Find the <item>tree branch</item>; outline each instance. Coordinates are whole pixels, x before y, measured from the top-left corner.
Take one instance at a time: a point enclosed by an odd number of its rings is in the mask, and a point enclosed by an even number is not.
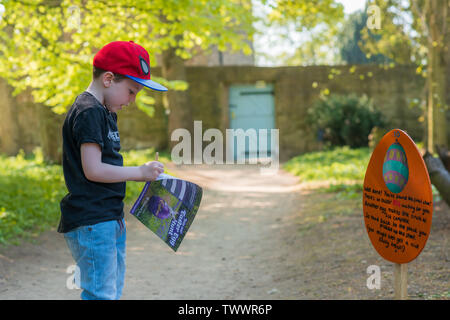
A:
[[[450,174],[445,168],[440,158],[434,158],[431,154],[427,152],[423,157],[431,182],[436,188],[439,192],[446,203],[450,206]]]

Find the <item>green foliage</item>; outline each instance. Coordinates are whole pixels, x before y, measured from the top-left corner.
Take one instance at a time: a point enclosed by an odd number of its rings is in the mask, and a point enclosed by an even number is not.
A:
[[[6,79],[15,89],[14,95],[30,88],[35,102],[50,106],[55,113],[64,113],[78,94],[85,90],[92,78],[92,61],[95,53],[108,42],[119,40],[132,40],[149,50],[151,66],[156,66],[156,56],[170,47],[175,48],[178,56],[187,59],[201,50],[209,50],[210,46],[217,45],[220,50],[242,50],[247,54],[251,54],[251,47],[247,41],[254,33],[250,2],[246,0],[154,0],[150,1],[138,0],[131,2],[127,0],[108,1],[90,0],[41,0],[31,1],[1,0],[5,10],[0,18],[0,76]],[[151,116],[153,102],[143,90],[138,97],[137,106]],[[185,90],[186,84],[180,86],[179,81],[163,83],[171,90]]]
[[[272,10],[269,16],[269,20],[283,25],[290,21],[295,23],[299,31],[313,28],[322,23],[325,23],[331,25],[340,21],[344,17],[343,5],[333,0],[299,0],[295,1],[289,0],[276,0],[272,6]]]
[[[367,13],[364,11],[358,11],[348,16],[337,36],[341,59],[348,64],[388,63],[391,61],[381,54],[366,54],[360,49],[365,47],[361,36],[361,32],[366,25],[367,19]],[[373,36],[376,40],[378,37]],[[370,32],[369,35],[373,35]]]
[[[349,147],[345,146],[326,151],[314,152],[301,155],[293,158],[284,164],[283,169],[299,177],[302,183],[321,186],[321,189],[327,192],[337,192],[342,193],[345,198],[359,196],[362,189],[362,185],[371,154],[369,148],[350,149]]]
[[[320,25],[309,32],[306,40],[300,44],[298,46],[293,54],[289,55],[285,53],[281,54],[278,58],[286,65],[297,66],[320,65],[335,65],[341,63],[338,48],[339,43],[338,43],[336,35],[338,31],[338,25]]]
[[[297,176],[304,182],[325,181],[330,181],[334,183],[338,183],[347,181],[362,180],[364,177],[366,168],[371,154],[369,148],[352,149],[346,146],[325,151],[321,151],[308,153],[295,157],[286,162],[283,168],[288,171]]]
[[[344,17],[343,5],[333,0],[299,0],[295,1],[287,0],[270,1],[268,6],[270,10],[264,20],[266,25],[261,27],[272,34],[274,30],[280,29],[280,33],[278,37],[284,40],[288,40],[290,44],[296,48],[294,53],[290,54],[284,52],[272,58],[268,57],[266,58],[279,64],[286,65],[305,65],[338,63],[337,58],[337,52],[336,33]],[[262,0],[264,4],[269,2]]]
[[[62,167],[58,165],[49,165],[44,162],[41,149],[37,148],[32,155],[26,156],[22,150],[16,157],[0,156],[0,244],[19,244],[21,239],[30,239],[34,238],[44,231],[57,228],[60,216],[60,201],[67,193]],[[133,166],[138,166],[155,159],[155,152],[153,148],[143,150],[135,150],[122,153],[124,160],[124,165]],[[145,182],[127,182],[127,192],[124,201],[126,205],[132,205],[139,195]],[[166,163],[170,161],[170,154],[160,151],[159,161]]]
[[[409,29],[414,26],[407,22],[412,19],[409,1],[395,0],[382,0],[378,1],[369,1],[368,5],[374,4],[380,8],[381,16],[381,29],[368,29],[366,25],[361,32],[362,39],[361,46],[364,52],[374,55],[378,54],[382,54],[390,59],[390,60],[400,64],[410,64],[415,61],[420,64],[425,57],[423,49],[419,49],[420,45],[420,33],[412,32]]]
[[[443,115],[449,110],[446,104],[446,94],[448,86],[445,81],[448,62],[445,56],[449,53],[450,17],[450,0],[413,0],[409,1],[397,0],[369,0],[367,5],[376,5],[381,13],[382,19],[380,28],[369,30],[366,26],[361,33],[364,44],[364,51],[370,54],[383,54],[396,63],[407,65],[416,64],[416,73],[427,79],[425,87],[421,93],[421,98],[426,104],[426,112],[422,117],[426,115],[427,119],[427,127],[425,139],[428,151],[432,152],[435,145],[447,145],[447,124]]]
[[[399,64],[415,64],[420,68],[418,73],[422,73],[429,60],[428,54],[431,47],[441,47],[448,51],[448,42],[445,37],[450,33],[450,28],[448,24],[449,17],[447,13],[450,8],[450,2],[446,0],[433,1],[429,0],[414,0],[410,1],[396,0],[369,0],[367,5],[375,5],[379,7],[382,14],[381,28],[369,30],[366,26],[361,32],[363,43],[362,47],[367,54],[382,54]],[[436,8],[431,7],[432,3],[438,7]]]
[[[374,109],[371,101],[367,96],[358,97],[354,95],[342,96],[344,95],[329,95],[331,96],[322,97],[317,102],[308,112],[308,120],[316,130],[319,130],[323,135],[323,140],[331,146],[341,146],[346,145],[355,148],[368,146],[368,137],[373,127],[377,126],[380,127],[384,126],[384,122],[382,118],[381,112]]]
[[[49,228],[56,228],[59,215],[59,202],[66,192],[65,184],[61,166],[55,165],[46,165],[43,160],[42,154],[40,150],[36,149],[35,154],[26,158],[22,150],[16,157],[10,157],[0,156],[0,244],[10,243],[17,244],[19,237],[30,238]]]

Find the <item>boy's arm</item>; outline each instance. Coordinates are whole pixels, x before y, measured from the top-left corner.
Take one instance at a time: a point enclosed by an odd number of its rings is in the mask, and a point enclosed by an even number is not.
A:
[[[112,165],[101,162],[101,149],[99,145],[95,143],[83,143],[80,148],[81,154],[81,160],[84,173],[87,179],[94,182],[111,183],[130,181],[148,181],[155,180],[158,175],[163,171],[163,167],[161,163],[153,164],[146,163],[146,165],[139,167],[135,167],[129,166],[125,167]]]

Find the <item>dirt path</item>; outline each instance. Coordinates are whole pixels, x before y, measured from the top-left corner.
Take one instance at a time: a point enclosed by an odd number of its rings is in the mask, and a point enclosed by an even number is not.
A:
[[[152,233],[126,211],[127,228],[127,270],[123,299],[388,299],[392,298],[393,266],[379,257],[372,248],[364,229],[361,208],[350,202],[337,199],[333,196],[309,192],[297,183],[297,179],[281,170],[277,176],[262,176],[256,166],[187,166],[173,169],[180,176],[198,183],[204,188],[203,200],[196,218],[177,253],[173,252]],[[73,262],[62,236],[53,230],[42,235],[35,244],[28,243],[0,251],[0,299],[79,299],[80,290],[70,290],[66,288],[67,269]],[[448,235],[450,228],[450,209],[442,203],[434,217],[431,236],[421,256],[409,265],[410,282],[409,293],[411,298],[445,298],[450,286],[450,257]],[[380,266],[382,274],[381,290],[367,290],[367,267],[374,264]]]

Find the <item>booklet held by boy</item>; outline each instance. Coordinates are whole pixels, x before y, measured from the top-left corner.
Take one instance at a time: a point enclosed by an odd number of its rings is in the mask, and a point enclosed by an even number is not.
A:
[[[133,207],[130,212],[133,215],[142,223],[159,237],[171,248],[176,252],[194,219],[199,207],[202,196],[202,188],[194,183],[173,177],[169,175],[162,173],[155,181],[147,182]]]

